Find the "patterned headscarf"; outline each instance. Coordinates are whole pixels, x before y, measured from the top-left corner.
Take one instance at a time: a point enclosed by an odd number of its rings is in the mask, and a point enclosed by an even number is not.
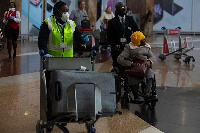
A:
[[[130,36],[132,44],[135,46],[140,46],[140,41],[144,39],[145,39],[145,37],[143,33],[139,31],[134,32],[131,36]]]

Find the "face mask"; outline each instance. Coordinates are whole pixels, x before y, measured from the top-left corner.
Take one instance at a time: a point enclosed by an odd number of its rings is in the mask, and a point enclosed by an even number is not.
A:
[[[119,16],[123,16],[122,17],[127,13],[123,12],[119,12]]]
[[[64,12],[62,15],[61,19],[64,23],[65,22],[69,20],[69,13],[68,12]]]
[[[15,11],[15,8],[9,8],[9,11]]]
[[[118,9],[118,15],[123,16],[126,14],[126,6],[122,6],[122,7],[119,8],[121,9]]]

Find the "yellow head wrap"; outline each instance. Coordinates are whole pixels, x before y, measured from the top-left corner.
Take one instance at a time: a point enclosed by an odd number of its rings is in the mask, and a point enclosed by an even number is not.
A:
[[[144,39],[145,39],[145,37],[143,33],[139,31],[134,32],[131,36],[130,36],[132,44],[135,46],[139,46],[140,45],[140,41]]]

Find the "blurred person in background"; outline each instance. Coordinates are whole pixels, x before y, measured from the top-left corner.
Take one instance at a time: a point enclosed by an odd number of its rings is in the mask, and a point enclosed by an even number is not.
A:
[[[83,0],[79,0],[78,3],[78,8],[77,8],[73,10],[72,11],[69,17],[71,21],[72,19],[75,23],[77,27],[81,27],[81,21],[85,19],[88,19],[88,15],[85,9],[85,1]]]
[[[21,21],[20,15],[19,11],[16,11],[16,4],[14,2],[10,2],[9,6],[9,10],[4,13],[4,17],[3,22],[5,26],[5,35],[7,39],[7,47],[9,56],[8,61],[9,62],[11,62],[12,58],[11,54],[12,50],[12,46],[14,51],[13,54],[13,60],[17,59],[16,58],[17,41],[17,40],[19,33],[19,24]]]
[[[108,6],[102,14],[100,20],[100,22],[107,25],[108,21],[113,18],[115,17],[115,16],[112,11],[110,6]]]

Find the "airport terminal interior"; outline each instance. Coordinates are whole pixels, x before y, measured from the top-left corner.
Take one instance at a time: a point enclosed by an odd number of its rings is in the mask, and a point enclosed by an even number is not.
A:
[[[200,49],[200,35],[196,32],[180,33],[181,38],[177,35],[166,35],[168,40],[169,54],[165,54],[166,60],[161,60],[158,58],[163,52],[164,35],[162,30],[161,32],[151,31],[151,36],[146,36],[146,41],[150,44],[152,51],[156,57],[156,61],[153,63],[152,68],[155,73],[158,102],[156,102],[155,108],[153,111],[147,103],[137,104],[129,103],[129,109],[123,108],[122,109],[120,101],[116,104],[116,108],[123,113],[121,114],[117,114],[110,117],[100,117],[95,124],[97,133],[200,133],[200,83],[200,59],[199,55]],[[6,41],[5,37],[0,40],[0,133],[36,133],[36,123],[40,118],[40,59],[37,36],[30,34],[25,35],[20,34],[17,43],[17,48],[16,59],[8,63],[8,54]],[[105,46],[100,46],[95,57],[94,71],[99,72],[107,72],[111,73],[112,67],[111,49],[108,44]],[[170,13],[167,8],[163,13],[163,18],[158,20],[154,26],[158,27],[163,24],[167,24],[167,19],[171,17],[176,17],[176,15],[184,16],[182,19],[186,20],[184,15],[186,8],[182,8],[182,1],[175,0],[178,4],[173,3],[177,7],[179,7],[177,13]],[[87,131],[84,123],[68,123],[66,127],[67,127],[70,133],[86,133]],[[183,54],[180,59],[175,59],[173,51],[183,48],[186,43],[189,45],[183,50],[192,49],[187,52],[187,56]],[[52,131],[52,133],[63,133],[55,126]],[[188,63],[185,62],[186,56],[195,57]],[[26,15],[22,16],[22,21],[27,21]],[[174,24],[178,23],[176,21],[172,20],[170,20]],[[184,41],[185,38],[189,38],[189,41]],[[155,0],[154,2],[162,1],[160,0]],[[195,23],[192,27],[196,27]],[[183,24],[183,31],[185,25]],[[172,39],[175,43],[171,42]],[[195,7],[197,6],[193,3]],[[195,19],[199,17],[194,17]]]
[[[200,99],[199,81],[200,73],[199,74],[200,65],[199,51],[200,35],[182,35],[183,38],[187,36],[193,38],[194,46],[193,55],[196,61],[189,64],[183,63],[184,57],[177,61],[171,54],[163,61],[157,58],[156,62],[153,65],[153,69],[156,75],[157,93],[159,100],[155,107],[155,111],[151,111],[146,104],[130,104],[130,110],[120,108],[120,103],[117,104],[117,108],[122,111],[122,115],[117,114],[112,117],[101,118],[96,122],[97,133],[159,133],[163,132],[170,133],[198,133],[200,130],[199,126],[200,116],[198,115],[200,111],[200,107],[199,103]],[[8,56],[5,42],[3,42],[5,48],[0,50],[0,117],[1,115],[0,124],[0,129],[2,133],[31,133],[35,132],[36,121],[40,119],[40,73],[39,75],[40,67],[40,56],[38,52],[37,40],[32,40],[18,40],[17,57],[15,61],[8,62]],[[101,49],[103,50],[96,55],[95,71],[106,72],[110,72],[112,68],[112,62],[109,49]],[[152,48],[152,50],[156,57],[160,56],[163,43],[163,35],[155,35],[146,38]],[[67,126],[71,133],[82,133],[86,132],[85,124],[69,123]],[[60,133],[56,126],[52,132]]]

